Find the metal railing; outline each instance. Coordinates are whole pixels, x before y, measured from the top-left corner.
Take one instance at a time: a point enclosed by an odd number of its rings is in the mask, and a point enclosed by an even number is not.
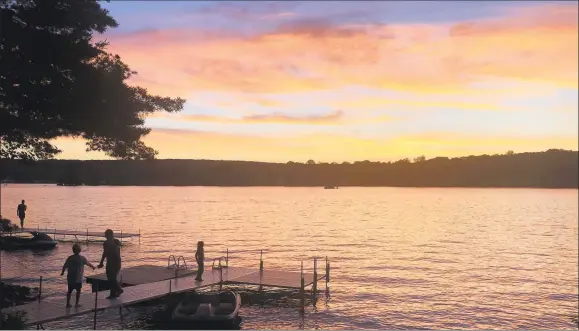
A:
[[[167,268],[171,268],[172,266],[177,267],[178,265],[178,263],[174,255],[170,255],[168,258],[168,263]],[[171,260],[173,261],[173,265],[171,265]]]

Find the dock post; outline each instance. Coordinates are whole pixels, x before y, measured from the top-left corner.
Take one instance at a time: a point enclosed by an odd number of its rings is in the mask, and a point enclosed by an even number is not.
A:
[[[41,299],[42,289],[43,276],[40,276],[39,286],[38,301],[40,302]]]
[[[86,234],[86,241],[88,245],[89,242],[89,232],[87,227]]]
[[[305,304],[305,285],[303,269],[303,260],[301,263],[301,271],[300,276],[301,280],[300,287],[300,301],[301,309],[303,312]]]
[[[139,233],[138,231],[139,236],[137,237],[139,237],[138,242],[140,246],[140,244],[141,232],[139,227]]]
[[[226,250],[226,267],[228,267],[228,247]]]
[[[313,282],[312,291],[314,295],[316,294],[317,290],[317,281],[318,277],[317,270],[317,257],[314,257],[314,267],[313,278]]]
[[[4,302],[3,299],[3,291],[2,293],[3,286],[1,274],[1,250],[0,253],[0,329],[2,329],[3,318],[2,311],[2,303]],[[1,186],[1,182],[0,184]]]
[[[330,280],[330,265],[328,261],[328,257],[326,255],[326,260],[325,273],[326,273],[325,277],[326,287],[326,292],[328,289],[328,284]]]
[[[123,234],[121,229],[121,235],[120,233],[121,239],[120,237],[121,241],[120,239],[121,242],[121,246],[122,244],[123,238]],[[122,249],[122,246],[121,247]]]
[[[261,250],[260,257],[260,272],[263,272],[263,250]]]
[[[96,282],[95,303],[94,306],[93,329],[96,330],[97,328],[97,316],[98,298],[98,282]]]
[[[328,260],[327,267],[327,279],[326,277],[327,282],[330,282],[330,274],[331,266],[329,261]]]

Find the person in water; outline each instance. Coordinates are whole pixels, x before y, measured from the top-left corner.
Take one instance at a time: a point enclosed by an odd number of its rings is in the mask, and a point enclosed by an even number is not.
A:
[[[25,212],[26,214],[27,207],[25,203],[25,200],[22,200],[21,204],[18,205],[17,210],[17,216],[18,216],[20,220],[21,228],[24,228]]]
[[[199,281],[203,281],[202,277],[204,270],[204,243],[203,241],[199,241],[197,245],[197,250],[195,254],[195,258],[198,265],[198,269],[197,274],[195,280]]]
[[[106,229],[105,234],[106,240],[103,245],[103,254],[98,268],[102,268],[104,260],[106,259],[106,273],[107,279],[110,289],[110,295],[106,299],[114,299],[121,295],[125,291],[120,286],[117,279],[121,268],[120,241],[114,238],[114,232],[110,229]]]
[[[73,255],[69,256],[64,264],[62,269],[61,276],[65,275],[64,274],[65,270],[68,270],[67,279],[68,289],[67,296],[67,300],[66,307],[69,308],[71,307],[70,301],[72,292],[76,290],[76,302],[75,307],[79,307],[79,302],[83,279],[84,268],[85,264],[95,270],[95,268],[84,256],[80,255],[81,249],[80,245],[74,244],[72,248]]]

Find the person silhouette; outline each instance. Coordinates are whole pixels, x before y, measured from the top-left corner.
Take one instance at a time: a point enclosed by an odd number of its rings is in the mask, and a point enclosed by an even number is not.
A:
[[[199,282],[203,280],[202,277],[204,270],[204,261],[205,257],[204,250],[204,243],[203,241],[199,241],[197,245],[197,250],[195,254],[195,258],[198,265],[198,269],[197,274],[195,280]]]
[[[105,236],[106,240],[103,244],[103,252],[101,260],[97,268],[102,268],[104,260],[106,259],[106,274],[110,289],[110,294],[106,299],[114,299],[121,295],[124,291],[118,282],[117,278],[121,268],[121,259],[120,248],[121,244],[120,241],[114,238],[114,232],[110,229],[105,230]]]
[[[21,204],[18,205],[17,210],[17,216],[19,217],[20,221],[21,228],[24,228],[25,212],[26,214],[27,207],[25,203],[25,200],[22,200]]]

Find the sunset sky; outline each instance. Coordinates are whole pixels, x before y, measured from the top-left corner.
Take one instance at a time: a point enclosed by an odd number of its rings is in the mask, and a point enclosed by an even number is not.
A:
[[[110,51],[116,53],[139,74],[130,83],[146,87],[150,92],[165,96],[180,96],[187,100],[184,111],[175,115],[158,114],[146,120],[154,130],[144,141],[159,151],[159,158],[229,159],[283,162],[313,159],[317,161],[391,160],[422,155],[428,157],[532,151],[539,151],[551,148],[578,149],[578,3],[569,1],[460,2],[454,1],[378,2],[352,1],[288,2],[113,1],[104,5],[121,26],[106,32]],[[104,158],[100,153],[85,153],[84,141],[63,139],[56,142],[64,151],[58,158]]]

